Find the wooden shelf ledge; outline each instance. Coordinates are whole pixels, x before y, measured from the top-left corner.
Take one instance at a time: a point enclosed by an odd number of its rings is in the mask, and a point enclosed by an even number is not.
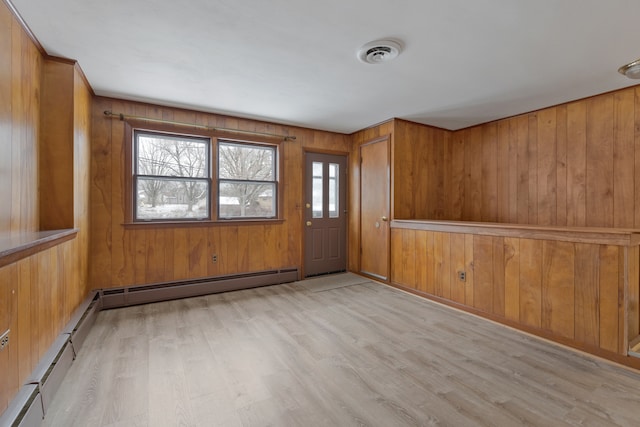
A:
[[[390,228],[423,230],[439,232],[458,233],[504,237],[561,241],[583,243],[602,244],[620,246],[640,246],[640,230],[632,229],[577,227],[540,226],[528,225],[493,223],[455,221],[414,220],[392,220]]]
[[[62,243],[76,237],[78,229],[65,229],[63,230],[58,230],[35,232],[23,233],[8,235],[0,235],[0,268]]]

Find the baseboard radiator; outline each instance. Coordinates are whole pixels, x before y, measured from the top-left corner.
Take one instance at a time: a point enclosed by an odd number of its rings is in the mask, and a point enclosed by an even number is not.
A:
[[[189,281],[161,283],[149,285],[107,289],[99,291],[103,309],[115,308],[171,300],[258,287],[292,282],[299,279],[298,268],[286,268],[288,269],[271,270],[242,274],[219,276]]]
[[[74,312],[70,320],[57,338],[42,358],[37,366],[0,418],[0,427],[24,427],[41,426],[45,414],[55,394],[77,354],[94,322],[100,309],[99,293],[93,290]]]
[[[192,297],[292,282],[299,280],[299,270],[295,268],[290,268],[224,276],[219,276],[189,281],[161,283],[149,285],[97,290],[91,292],[74,313],[66,326],[41,360],[32,374],[11,402],[8,408],[0,417],[0,427],[33,427],[40,426],[55,394],[88,334],[100,310]]]

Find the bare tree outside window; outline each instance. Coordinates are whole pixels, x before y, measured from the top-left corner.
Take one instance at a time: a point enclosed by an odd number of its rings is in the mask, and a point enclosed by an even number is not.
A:
[[[220,142],[218,148],[219,200],[219,216],[223,218],[244,217],[276,217],[276,152],[275,147],[234,143],[230,142]]]
[[[137,149],[136,170],[136,219],[142,220],[165,219],[199,219],[210,218],[210,178],[209,155],[210,139],[141,132],[136,132],[135,136]]]
[[[211,195],[212,171],[211,138],[206,138],[139,130],[134,130],[134,221],[198,220],[211,218]],[[218,219],[272,218],[277,216],[277,146],[264,143],[249,143],[225,140],[220,140],[217,145],[218,187]]]

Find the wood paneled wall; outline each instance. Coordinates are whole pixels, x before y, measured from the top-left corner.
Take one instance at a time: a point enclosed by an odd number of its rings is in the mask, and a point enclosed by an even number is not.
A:
[[[415,167],[403,174],[396,173],[394,186],[396,193],[396,218],[438,219],[544,225],[630,228],[640,228],[640,96],[640,86],[621,90],[450,133],[438,136],[439,130],[413,123],[396,121],[396,146],[405,145],[409,150],[395,150],[396,156],[408,153],[402,164],[409,165],[417,162],[425,170],[416,174]],[[425,153],[421,147],[429,147]]]
[[[393,132],[394,136],[392,148],[393,166],[392,170],[393,182],[393,219],[413,219],[417,218],[444,219],[447,205],[460,204],[459,193],[452,192],[449,187],[453,187],[454,183],[447,179],[451,171],[449,167],[453,162],[452,143],[452,132],[445,130],[421,125],[397,119],[394,122]]]
[[[55,78],[46,80],[42,74],[45,57],[4,2],[0,2],[0,147],[2,151],[0,158],[0,238],[39,231],[39,208],[42,204],[38,185],[41,168],[38,163],[48,155],[41,150],[41,139],[48,129],[41,121],[42,91],[58,86],[65,87],[63,98],[73,100],[73,107],[64,112],[61,119],[72,123],[67,134],[49,141],[54,146],[70,146],[71,159],[61,159],[75,177],[66,190],[73,200],[73,222],[67,226],[78,228],[77,238],[0,268],[0,334],[10,328],[10,339],[8,347],[0,353],[0,413],[4,411],[10,401],[64,326],[91,286],[88,282],[88,210],[89,142],[92,93],[82,77],[81,72],[71,61],[66,63],[67,74],[73,83],[69,86]],[[54,109],[57,105],[57,95],[50,99]]]
[[[504,237],[395,228],[392,231],[392,282],[488,315],[492,318],[585,349],[626,355],[628,336],[637,336],[637,295],[631,292],[631,306],[635,311],[635,322],[630,325],[631,331],[625,328],[625,273],[630,283],[638,280],[639,248],[600,244]],[[461,271],[466,272],[466,281],[460,280],[457,274]]]
[[[23,231],[37,231],[38,223],[37,172],[38,156],[39,121],[42,60],[42,56],[27,34],[3,2],[0,2],[0,148],[3,152],[0,156],[0,233],[19,233]]]
[[[21,260],[0,269],[0,327],[3,331],[10,328],[10,344],[0,355],[0,370],[3,374],[3,379],[0,383],[0,413],[5,409],[10,401],[27,379],[41,358],[55,340],[75,309],[85,297],[84,283],[80,282],[80,271],[76,266],[76,260],[79,250],[79,241],[74,239]]]
[[[91,191],[91,250],[92,268],[91,281],[94,288],[104,288],[173,281],[302,265],[303,153],[305,149],[350,153],[350,136],[326,132],[278,125],[217,115],[104,98],[96,98],[93,110]],[[236,129],[295,135],[298,139],[281,143],[281,153],[284,157],[283,182],[281,186],[284,219],[283,223],[269,223],[254,225],[231,224],[227,225],[179,226],[170,227],[150,226],[125,227],[125,130],[123,122],[107,118],[102,114],[106,109],[114,112]],[[218,262],[212,263],[211,254],[218,254]]]

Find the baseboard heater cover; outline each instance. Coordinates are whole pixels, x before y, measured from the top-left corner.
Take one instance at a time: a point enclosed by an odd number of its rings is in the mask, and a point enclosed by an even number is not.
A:
[[[34,384],[27,384],[22,387],[5,412],[0,417],[0,427],[41,427],[44,415],[40,393],[38,391],[38,386]]]
[[[107,309],[192,297],[251,288],[292,282],[298,280],[299,276],[297,267],[288,269],[270,270],[253,273],[213,277],[195,280],[179,282],[173,282],[100,290],[101,309]]]
[[[85,338],[94,322],[99,310],[99,296],[97,292],[91,292],[74,312],[60,334],[42,358],[30,376],[0,418],[0,427],[11,426],[29,427],[41,425],[44,416],[55,394],[62,382]]]

